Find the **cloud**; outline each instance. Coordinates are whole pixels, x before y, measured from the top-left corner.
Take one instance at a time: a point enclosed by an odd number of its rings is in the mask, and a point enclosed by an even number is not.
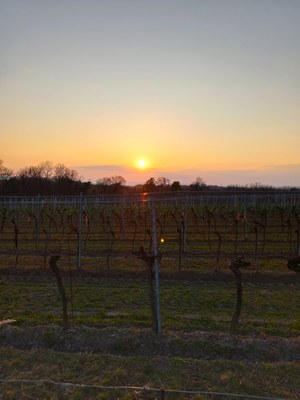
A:
[[[284,164],[282,165],[268,165],[263,168],[274,170],[282,170],[287,171],[285,170],[294,171],[299,171],[300,174],[300,164]]]
[[[77,170],[84,170],[105,171],[129,171],[127,172],[137,171],[137,168],[123,165],[114,165],[107,164],[103,165],[95,165],[79,166],[71,167]],[[145,170],[150,171],[158,171],[158,169],[156,168],[148,168]]]
[[[113,165],[105,164],[103,165],[93,165],[77,166],[72,168],[77,169],[94,170],[101,171],[123,170],[131,168],[126,166],[120,165]]]

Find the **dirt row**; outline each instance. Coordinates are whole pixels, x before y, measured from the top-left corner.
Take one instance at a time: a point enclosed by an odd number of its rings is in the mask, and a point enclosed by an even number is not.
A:
[[[71,352],[112,354],[126,356],[132,355],[155,356],[180,357],[211,360],[216,359],[242,360],[252,362],[300,361],[300,336],[287,338],[263,336],[247,336],[231,335],[227,333],[201,332],[186,333],[181,331],[168,332],[158,335],[147,329],[128,329],[106,328],[100,329],[88,327],[63,331],[59,328],[54,326],[43,326],[22,328],[17,326],[8,325],[0,328],[0,345],[23,349],[29,349],[46,348],[56,351]]]
[[[146,279],[146,274],[145,269],[135,270],[115,270],[103,269],[94,270],[71,270],[72,279],[85,283],[94,282],[102,278],[121,279],[143,280]],[[162,280],[188,281],[223,282],[230,282],[234,281],[233,274],[229,271],[201,272],[191,271],[171,272],[162,270],[160,274]],[[1,268],[0,273],[0,281],[21,281],[25,282],[36,281],[52,280],[54,276],[50,269],[28,269],[24,268],[20,269],[5,268]],[[248,283],[272,283],[285,284],[300,285],[300,275],[293,272],[280,273],[248,272],[243,272],[243,282]],[[70,271],[61,269],[61,275],[70,278]]]

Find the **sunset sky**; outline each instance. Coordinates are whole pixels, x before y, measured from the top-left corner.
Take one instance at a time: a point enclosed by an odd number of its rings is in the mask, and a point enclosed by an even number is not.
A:
[[[0,0],[0,157],[6,166],[14,170],[45,161],[59,162],[77,170],[85,179],[95,180],[104,176],[121,175],[131,184],[145,182],[148,178],[162,176],[185,183],[191,183],[200,175],[207,184],[250,184],[256,182],[278,186],[300,186],[300,0],[9,0]],[[147,161],[147,168],[139,171],[137,164],[140,159]]]

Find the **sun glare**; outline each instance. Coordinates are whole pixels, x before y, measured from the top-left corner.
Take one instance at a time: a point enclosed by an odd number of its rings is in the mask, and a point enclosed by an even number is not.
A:
[[[146,161],[142,159],[138,160],[138,167],[141,169],[145,169],[147,165]]]

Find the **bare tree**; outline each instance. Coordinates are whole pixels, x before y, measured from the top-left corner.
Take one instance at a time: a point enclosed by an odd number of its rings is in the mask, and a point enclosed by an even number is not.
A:
[[[167,190],[170,186],[170,179],[169,179],[165,177],[160,177],[156,179],[156,185],[160,188],[158,189]]]
[[[143,190],[147,192],[155,191],[157,187],[157,183],[154,177],[152,177],[148,179],[143,186]]]
[[[175,181],[171,184],[170,189],[172,191],[177,191],[181,190],[181,185],[179,181]]]
[[[49,161],[46,161],[41,163],[37,166],[40,168],[41,172],[43,178],[47,179],[51,179],[53,175],[54,169],[53,163]]]
[[[56,180],[62,179],[67,180],[77,181],[81,180],[77,171],[68,168],[63,164],[59,163],[55,166],[54,171],[54,173],[53,178]]]
[[[10,169],[9,169],[3,165],[3,160],[0,159],[0,181],[3,180],[5,180],[9,178],[13,175],[13,171]]]
[[[81,179],[79,176],[77,171],[67,168],[64,164],[56,164],[55,166],[49,161],[39,163],[37,166],[28,166],[21,169],[16,177],[19,181],[16,182],[23,193],[32,194],[32,193],[47,194],[55,193],[56,194],[63,194],[67,193],[69,194],[78,193],[82,190]]]
[[[126,182],[126,181],[122,176],[116,175],[117,176],[105,177],[98,179],[96,183],[100,191],[108,192],[112,192],[114,193],[119,192],[121,188]]]
[[[19,170],[18,175],[19,177],[23,179],[34,178],[42,178],[42,171],[40,167],[38,166],[27,166]]]
[[[204,181],[201,177],[197,177],[195,181],[190,185],[190,188],[193,190],[202,190],[207,186]]]

